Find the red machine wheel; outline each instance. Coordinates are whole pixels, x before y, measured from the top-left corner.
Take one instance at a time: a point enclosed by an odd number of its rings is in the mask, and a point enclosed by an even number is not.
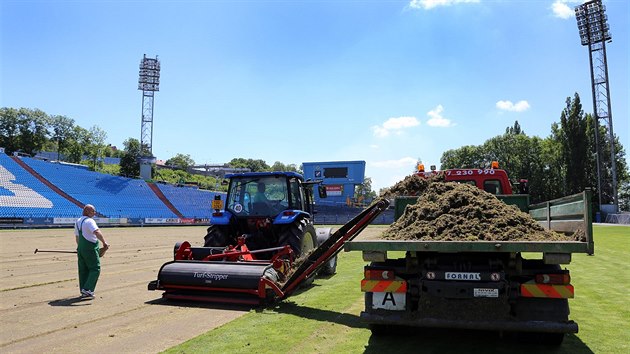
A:
[[[191,245],[188,241],[182,241],[184,242],[177,243],[175,244],[174,251],[174,260],[182,260],[187,259],[187,256],[185,256],[186,252],[190,249]]]

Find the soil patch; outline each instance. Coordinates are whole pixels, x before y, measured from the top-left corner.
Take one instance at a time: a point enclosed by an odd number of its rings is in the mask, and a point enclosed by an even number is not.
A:
[[[520,211],[517,207],[508,205],[499,200],[493,195],[471,185],[452,182],[444,182],[442,176],[434,176],[427,179],[412,175],[392,187],[385,196],[390,198],[399,195],[418,195],[418,202],[407,206],[402,216],[383,233],[382,238],[400,240],[471,241],[570,241],[574,238],[555,232],[546,230],[527,214]]]

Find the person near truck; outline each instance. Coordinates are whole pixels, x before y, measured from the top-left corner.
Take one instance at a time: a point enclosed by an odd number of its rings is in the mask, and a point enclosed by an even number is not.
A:
[[[108,249],[109,245],[105,240],[101,231],[93,218],[96,213],[95,206],[88,204],[84,206],[82,216],[75,222],[75,235],[77,246],[79,285],[82,298],[92,300],[95,295],[94,293],[101,269],[100,264],[100,259]],[[103,245],[102,249],[99,246],[99,240]]]

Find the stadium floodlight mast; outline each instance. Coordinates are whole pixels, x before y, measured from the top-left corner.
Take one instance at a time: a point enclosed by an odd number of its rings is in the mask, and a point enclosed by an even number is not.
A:
[[[599,137],[599,119],[608,125],[611,155],[612,193],[614,213],[618,213],[617,177],[616,173],[615,150],[608,71],[606,52],[606,42],[612,41],[604,5],[601,0],[592,0],[575,7],[575,14],[582,46],[588,46],[589,54],[595,129],[595,137],[599,200],[600,210],[602,205],[600,150]]]
[[[151,165],[156,160],[152,153],[153,121],[153,115],[154,93],[159,90],[160,64],[158,57],[154,58],[148,58],[145,53],[139,67],[139,73],[138,90],[142,90],[143,94],[142,103],[141,134],[140,145],[140,174],[143,179],[151,179]]]

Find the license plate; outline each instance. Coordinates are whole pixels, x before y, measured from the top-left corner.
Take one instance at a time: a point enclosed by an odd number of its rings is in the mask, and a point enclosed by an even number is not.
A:
[[[481,288],[474,288],[474,292],[473,293],[474,297],[497,298],[498,298],[499,294],[499,289]]]
[[[374,292],[372,298],[373,299],[372,304],[372,309],[381,309],[398,311],[402,311],[406,309],[406,293],[380,292]]]

